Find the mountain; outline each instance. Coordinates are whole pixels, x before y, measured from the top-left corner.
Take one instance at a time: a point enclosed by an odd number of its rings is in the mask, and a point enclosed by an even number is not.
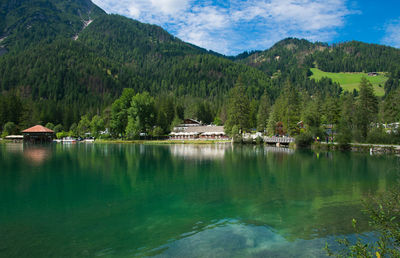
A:
[[[292,69],[316,67],[326,72],[390,72],[399,68],[400,53],[400,49],[387,46],[366,43],[354,41],[330,45],[320,42],[312,43],[304,39],[288,38],[277,43],[269,49],[256,52],[250,55],[244,55],[244,58],[236,58],[237,61],[257,68],[271,75],[277,71],[285,72]]]
[[[1,0],[0,5],[0,38],[3,49],[10,49],[15,51],[22,50],[30,45],[34,45],[42,41],[50,41],[57,37],[72,38],[77,34],[92,20],[98,17],[106,15],[104,11],[95,5],[89,0],[68,0],[62,1],[40,0]]]
[[[243,64],[238,64],[215,53],[184,42],[170,34],[158,26],[146,24],[117,15],[109,15],[88,1],[62,1],[56,2],[35,0],[18,2],[1,2],[8,13],[2,15],[3,35],[7,36],[2,43],[9,52],[0,57],[0,91],[4,98],[13,98],[14,94],[22,99],[30,114],[28,123],[45,122],[61,123],[68,126],[78,121],[83,114],[89,113],[94,114],[108,107],[121,93],[123,88],[133,88],[136,92],[149,91],[153,96],[171,94],[185,101],[198,98],[212,102],[216,109],[221,107],[225,95],[235,84],[239,76],[248,87],[248,95],[258,99],[266,90],[275,98],[279,90],[271,88],[270,77],[261,71]],[[0,116],[0,124],[13,120],[16,124],[28,118],[15,118],[9,113]]]
[[[385,84],[385,96],[397,89],[400,82],[400,49],[387,46],[366,43],[355,41],[329,45],[328,44],[319,42],[313,43],[303,39],[287,38],[277,43],[269,49],[262,51],[256,51],[252,53],[244,53],[232,59],[237,62],[254,67],[266,73],[271,76],[280,78],[281,83],[287,80],[302,84],[301,88],[305,88],[310,92],[314,88],[312,80],[308,80],[312,74],[309,68],[318,68],[323,71],[336,73],[343,72],[349,73],[353,72],[383,72],[388,78]],[[324,91],[328,90],[332,92],[332,87],[327,87]]]
[[[311,56],[314,52],[328,48],[327,43],[312,43],[304,39],[288,38],[278,42],[269,49],[256,52],[241,59],[237,59],[237,62],[246,64],[256,68],[270,75],[272,75],[278,71],[285,72],[295,69],[312,67],[312,61]]]
[[[312,59],[316,66],[322,70],[328,72],[391,72],[399,68],[400,49],[376,44],[369,44],[356,41],[352,41],[333,45],[321,51],[317,51],[312,55]]]
[[[164,58],[168,58],[178,56],[184,56],[190,54],[207,54],[206,50],[184,42],[170,34],[158,26],[146,24],[118,15],[106,15],[94,20],[79,36],[78,40],[87,46],[98,51],[99,55],[122,62],[130,62],[146,56],[158,56]]]

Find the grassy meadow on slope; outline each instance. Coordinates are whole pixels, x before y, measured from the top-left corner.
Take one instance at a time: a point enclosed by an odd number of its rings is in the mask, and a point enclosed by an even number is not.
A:
[[[367,78],[372,84],[376,95],[379,96],[383,96],[385,92],[384,91],[384,85],[388,77],[387,77],[381,73],[377,76],[370,76],[366,73],[346,73],[342,72],[338,73],[325,72],[320,70],[317,68],[312,68],[310,69],[313,74],[310,78],[318,81],[323,77],[327,77],[332,79],[335,82],[339,83],[343,89],[343,90],[348,91],[353,91],[353,89],[358,89],[360,81],[363,76]]]

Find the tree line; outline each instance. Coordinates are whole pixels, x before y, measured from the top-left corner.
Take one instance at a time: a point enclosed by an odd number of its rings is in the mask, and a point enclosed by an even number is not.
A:
[[[227,134],[233,136],[246,132],[261,132],[267,135],[286,135],[290,136],[305,135],[310,137],[323,139],[335,132],[336,140],[342,143],[357,142],[382,143],[396,143],[400,140],[399,131],[394,128],[389,135],[382,124],[398,122],[400,118],[400,88],[396,88],[388,93],[387,97],[381,99],[375,96],[371,83],[364,77],[360,83],[359,90],[354,92],[346,92],[339,94],[311,94],[305,89],[287,80],[278,98],[273,99],[266,89],[259,99],[253,98],[243,81],[240,77],[235,85],[229,92],[225,102],[221,105],[199,98],[190,97],[180,98],[171,93],[153,96],[148,92],[138,92],[130,88],[125,88],[120,97],[109,106],[98,113],[82,115],[78,122],[67,127],[59,123],[48,122],[46,126],[56,131],[59,137],[66,136],[78,136],[85,137],[89,131],[93,137],[137,139],[141,136],[154,137],[165,136],[178,124],[182,122],[184,118],[194,118],[202,121],[207,124],[224,125]],[[27,115],[22,102],[16,95],[2,96],[0,118],[3,125],[3,135],[14,133],[22,129],[23,120]],[[332,130],[327,134],[327,128]]]

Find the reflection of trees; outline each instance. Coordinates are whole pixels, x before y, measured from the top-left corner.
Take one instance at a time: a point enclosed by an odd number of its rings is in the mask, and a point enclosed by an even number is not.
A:
[[[351,232],[350,218],[359,216],[359,201],[362,195],[369,191],[373,192],[382,191],[393,183],[397,172],[392,169],[397,164],[395,158],[387,156],[375,157],[358,154],[297,152],[293,154],[282,152],[272,152],[266,148],[254,146],[237,146],[226,148],[222,159],[190,159],[172,154],[169,146],[77,144],[68,146],[58,145],[52,147],[52,154],[33,175],[30,171],[31,166],[16,153],[1,153],[0,161],[6,172],[2,172],[4,181],[10,183],[2,192],[0,199],[5,204],[8,215],[42,226],[61,242],[66,242],[66,249],[87,249],[91,253],[98,248],[111,245],[117,250],[135,249],[145,246],[150,249],[165,244],[168,240],[180,238],[183,233],[201,231],[212,223],[228,218],[237,219],[244,223],[270,226],[289,239],[303,238],[308,239],[334,234]],[[27,229],[16,226],[11,230],[16,235]],[[74,246],[67,240],[74,237],[82,244]],[[33,228],[26,235],[40,229]],[[21,211],[32,217],[27,219]],[[46,223],[41,224],[45,213]],[[36,210],[39,205],[42,211]],[[87,230],[81,231],[82,226]]]

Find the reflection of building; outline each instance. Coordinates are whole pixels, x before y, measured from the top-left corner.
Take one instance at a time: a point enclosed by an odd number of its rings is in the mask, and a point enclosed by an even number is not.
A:
[[[229,137],[225,134],[223,126],[214,126],[211,125],[207,126],[195,126],[187,127],[182,130],[178,131],[174,131],[170,133],[170,139],[202,139],[206,140],[210,139],[214,140],[215,139],[229,139]]]
[[[40,165],[52,156],[52,146],[50,145],[34,145],[18,143],[7,143],[4,145],[7,152],[10,153],[18,154],[22,154],[25,159],[29,161],[30,164],[36,165]]]
[[[46,146],[36,147],[31,146],[27,148],[24,148],[23,153],[24,157],[28,160],[34,165],[39,165],[41,164],[51,156],[51,149],[47,148]]]
[[[198,159],[196,160],[208,159],[212,160],[213,159],[223,159],[225,154],[226,149],[231,147],[231,145],[229,144],[205,145],[182,145],[178,144],[180,145],[172,145],[170,146],[170,150],[172,155],[181,157],[189,159]]]
[[[45,127],[40,125],[37,125],[22,131],[22,133],[24,137],[24,142],[35,143],[45,143],[52,142],[52,139],[53,141],[55,135],[53,131]]]
[[[24,145],[20,143],[9,143],[5,144],[6,151],[10,153],[19,153],[23,152]]]

